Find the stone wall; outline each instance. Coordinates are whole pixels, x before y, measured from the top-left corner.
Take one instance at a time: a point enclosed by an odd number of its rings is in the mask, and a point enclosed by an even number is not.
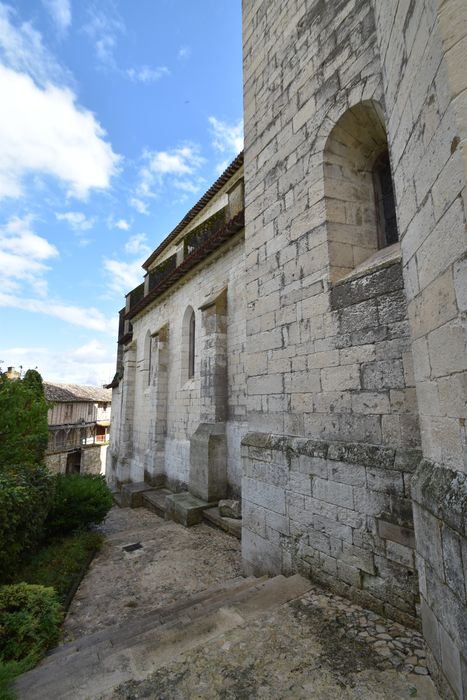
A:
[[[82,448],[81,455],[81,466],[80,473],[85,474],[92,474],[96,475],[105,474],[106,461],[108,446],[106,445],[90,445]]]
[[[45,456],[45,463],[48,469],[54,473],[66,473],[67,452],[57,453],[49,454]]]
[[[245,336],[244,262],[243,240],[240,236],[233,246],[205,264],[196,274],[185,279],[145,312],[133,320],[133,340],[124,353],[124,358],[130,355],[134,358],[125,370],[123,382],[113,395],[116,408],[113,416],[110,465],[119,481],[151,481],[156,484],[167,483],[175,489],[186,488],[190,480],[190,440],[201,422],[211,415],[214,422],[221,420],[226,424],[228,491],[239,493],[241,474],[233,460],[239,455],[240,439],[246,433],[245,376],[244,358]],[[195,373],[193,378],[186,377],[188,335],[184,332],[184,314],[188,307],[194,309],[196,322]],[[212,322],[206,321],[212,301],[224,290],[226,301],[222,338],[215,333],[209,341]],[[221,396],[207,375],[212,364],[217,377],[221,371],[227,384]],[[148,377],[147,336],[154,338],[151,344],[153,377]],[[160,355],[160,331],[165,328],[164,356]],[[217,407],[220,400],[226,401],[222,416]],[[161,372],[166,372],[165,384],[161,384]],[[133,372],[134,379],[133,388],[129,386]],[[117,408],[121,391],[121,409]],[[125,398],[125,392],[131,394],[129,400]],[[123,438],[128,430],[128,440]],[[209,352],[203,350],[209,344]],[[202,311],[207,304],[207,312]]]
[[[439,687],[444,687],[449,698],[446,678],[455,696],[462,698],[467,694],[467,619],[466,615],[467,547],[466,535],[467,513],[467,481],[465,473],[440,467],[426,460],[421,463],[412,482],[412,492],[415,520],[423,631],[432,655],[432,669],[438,677]]]
[[[467,697],[467,616],[464,598],[466,534],[459,522],[466,517],[465,482],[466,457],[465,448],[465,353],[466,265],[467,75],[465,68],[467,56],[467,4],[454,0],[431,0],[421,3],[399,3],[397,10],[383,0],[375,0],[375,11],[378,40],[382,57],[389,137],[396,190],[405,282],[411,331],[423,453],[426,458],[417,471],[414,487],[414,508],[423,628],[443,692],[456,697]]]
[[[105,474],[106,470],[107,453],[108,445],[89,445],[81,447],[81,458],[80,473],[97,474]],[[53,473],[66,473],[67,461],[67,457],[69,453],[65,451],[46,455],[45,460],[46,465]]]
[[[462,477],[455,471],[465,471],[466,62],[467,6],[462,0],[394,2],[392,0],[248,0],[244,3],[245,221],[246,221],[248,428],[266,446],[244,444],[245,550],[248,568],[274,570],[306,569],[374,605],[393,606],[401,615],[412,614],[417,599],[412,558],[413,537],[404,540],[400,523],[386,519],[387,500],[405,499],[410,526],[410,475],[415,464],[408,457],[418,445],[419,427],[425,461],[420,461],[415,478],[415,536],[424,632],[441,680],[439,687],[459,698],[467,692],[465,648],[466,617],[459,581],[465,578],[459,551],[465,549],[465,533],[438,507],[442,496],[432,489],[420,496],[421,484],[431,483],[431,468],[449,485],[449,504],[465,518]],[[375,212],[370,208],[370,162],[387,143],[395,188],[403,283],[399,267],[397,287],[366,296],[362,276],[378,287],[376,270],[368,274],[382,252],[372,253]],[[357,461],[334,470],[330,458],[343,442],[397,449],[411,469],[383,475],[379,483],[370,475],[381,464]],[[326,442],[328,451],[321,467],[325,473],[296,473],[293,436]],[[375,583],[379,578],[397,582],[394,555],[413,583],[390,602],[390,592]],[[339,522],[338,509],[358,505],[354,523],[362,517],[369,532],[363,547],[360,526]],[[372,561],[351,559],[349,546],[359,546]],[[288,449],[271,452],[268,435]],[[300,523],[298,516],[309,510],[309,520]],[[308,456],[297,453],[309,470]],[[360,485],[339,480],[360,479]],[[374,149],[367,136],[372,129]],[[383,537],[379,522],[386,523]]]
[[[253,573],[289,573],[298,571],[330,587],[338,593],[351,597],[359,603],[389,617],[416,626],[418,589],[414,557],[415,546],[410,495],[410,479],[420,459],[420,451],[363,445],[359,443],[328,442],[250,432],[243,440],[244,475],[242,496],[244,525],[242,536],[243,554],[247,570]]]

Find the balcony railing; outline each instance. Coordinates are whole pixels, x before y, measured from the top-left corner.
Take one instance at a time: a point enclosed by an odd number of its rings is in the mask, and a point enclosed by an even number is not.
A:
[[[178,255],[174,254],[161,263],[148,273],[149,277],[148,284],[148,291],[152,291],[153,288],[157,286],[160,282],[170,275],[176,268],[177,264],[177,256]]]
[[[184,239],[184,257],[187,257],[201,247],[206,240],[219,231],[221,227],[225,225],[227,209],[225,208],[217,212],[211,217],[188,233]]]

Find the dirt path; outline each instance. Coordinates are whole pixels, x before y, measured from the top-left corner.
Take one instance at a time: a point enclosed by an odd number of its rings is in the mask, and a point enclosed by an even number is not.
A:
[[[96,694],[89,700],[136,700],[142,698],[158,700],[236,700],[274,699],[323,700],[396,700],[403,699],[440,700],[426,669],[425,652],[420,634],[389,621],[314,586],[311,591],[290,603],[279,605],[252,621],[241,624],[186,652],[179,653],[145,680],[128,681],[109,694]],[[113,509],[102,528],[107,538],[102,550],[95,559],[74,600],[65,623],[66,638],[72,639],[129,619],[142,618],[149,611],[182,600],[191,594],[240,575],[240,543],[233,537],[203,524],[187,529],[172,522],[167,522],[143,509]]]
[[[204,523],[188,529],[171,522],[167,522],[145,509],[126,509],[112,508],[101,530],[107,536],[103,548],[93,561],[70,607],[64,626],[64,641],[68,641],[127,619],[136,614],[142,615],[147,611],[175,602],[188,595],[208,588],[216,583],[231,579],[241,575],[240,544],[237,539]],[[131,551],[124,549],[129,545],[142,545]]]

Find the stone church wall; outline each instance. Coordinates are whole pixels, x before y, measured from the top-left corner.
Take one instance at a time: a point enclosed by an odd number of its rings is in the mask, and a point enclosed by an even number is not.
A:
[[[467,51],[467,3],[454,0],[399,3],[396,13],[393,3],[375,0],[375,12],[378,41],[383,59],[384,87],[397,198],[406,291],[407,295],[424,461],[418,467],[412,487],[423,629],[432,657],[432,669],[439,673],[439,687],[456,697],[467,697],[467,620],[465,591],[466,533],[460,522],[467,516],[465,430],[466,348],[465,344],[466,274],[467,73],[465,66]]]
[[[114,418],[113,425],[119,425],[119,435],[112,434],[110,464],[117,481],[148,481],[157,484],[167,484],[176,489],[186,488],[190,477],[190,439],[201,421],[200,390],[203,333],[200,308],[209,298],[227,288],[226,352],[228,395],[226,430],[227,442],[227,477],[229,494],[238,494],[241,486],[240,461],[239,456],[241,439],[247,431],[246,422],[244,349],[245,340],[244,257],[242,240],[204,267],[133,322],[133,342],[125,351],[125,379],[118,391],[132,391],[136,398],[132,406],[122,397],[123,416]],[[189,307],[195,311],[196,330],[195,375],[189,380],[186,375],[187,339],[184,329],[184,314]],[[166,373],[165,386],[158,389],[162,367],[148,367],[148,337],[165,328],[163,369]],[[152,358],[155,364],[161,347],[152,339]],[[128,387],[128,379],[133,375],[133,387]],[[114,402],[118,405],[118,396],[114,389]],[[165,423],[159,423],[163,412]],[[160,440],[161,431],[166,435]],[[154,378],[148,377],[153,370]]]
[[[305,569],[371,603],[368,592],[396,615],[414,614],[416,599],[411,511],[415,514],[415,542],[423,628],[445,696],[467,695],[465,576],[466,477],[465,472],[465,283],[467,123],[465,66],[467,6],[458,0],[403,2],[388,0],[280,1],[248,0],[244,4],[245,191],[246,212],[248,417],[250,433],[243,442],[244,556],[248,567],[256,571]],[[376,146],[383,138],[375,125],[381,119],[392,163],[404,285],[387,294],[387,312],[400,311],[400,332],[392,347],[384,321],[384,296],[348,303],[338,288],[372,256],[371,229],[376,216],[369,206],[369,128]],[[405,522],[386,519],[387,501],[412,500]],[[339,515],[352,504],[357,507],[353,522],[340,522]],[[424,459],[410,462],[418,443],[418,423]],[[398,566],[413,583],[398,590]],[[385,449],[396,450],[387,467],[379,460]],[[365,332],[362,320],[373,330],[367,343],[362,342]],[[392,600],[383,580],[398,593]],[[378,488],[371,471],[381,470]],[[400,454],[405,468],[393,469]],[[378,340],[381,322],[385,336]]]
[[[410,489],[411,478],[421,458],[408,325],[400,261],[393,261],[356,278],[344,279],[330,290],[330,305],[336,315],[332,351],[308,355],[308,363],[334,363],[329,367],[310,370],[317,375],[314,401],[315,413],[304,413],[304,434],[312,439],[258,432],[249,434],[243,441],[244,474],[242,495],[244,506],[243,553],[247,568],[257,573],[266,570],[272,573],[298,570],[319,580],[390,617],[416,624],[418,592],[414,555],[415,546]],[[305,371],[301,375],[301,387],[306,386],[307,377]]]

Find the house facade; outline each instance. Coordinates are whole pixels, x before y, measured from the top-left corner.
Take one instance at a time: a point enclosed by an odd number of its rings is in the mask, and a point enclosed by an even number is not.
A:
[[[51,471],[58,473],[82,473],[105,474],[106,454],[109,440],[111,413],[111,391],[97,387],[69,384],[59,384],[43,382],[45,398],[52,404],[48,412],[49,440],[45,458],[46,464]]]
[[[128,294],[121,313],[118,366],[113,385],[114,418],[108,466],[108,477],[120,484],[142,482],[188,492],[209,504],[229,495],[242,497],[242,549],[245,571],[258,574],[298,571],[391,618],[422,626],[430,654],[430,667],[446,697],[467,697],[466,533],[467,491],[465,448],[465,376],[467,104],[467,4],[461,0],[395,2],[384,0],[245,0],[243,9],[245,150],[146,261],[144,283]]]

